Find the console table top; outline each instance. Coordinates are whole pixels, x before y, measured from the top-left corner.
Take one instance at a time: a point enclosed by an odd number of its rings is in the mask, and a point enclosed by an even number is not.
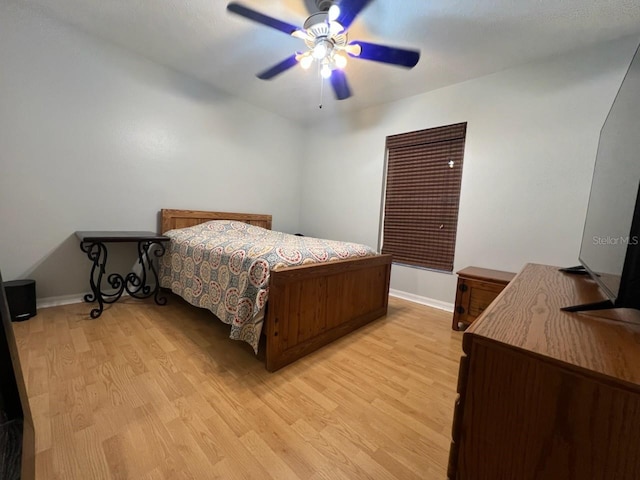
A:
[[[162,242],[169,241],[169,237],[149,231],[76,231],[75,234],[81,242],[111,243],[120,242],[155,241]]]

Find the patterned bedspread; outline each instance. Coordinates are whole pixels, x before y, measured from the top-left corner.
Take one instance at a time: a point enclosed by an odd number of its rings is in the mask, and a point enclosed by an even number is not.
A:
[[[281,267],[326,262],[375,255],[375,251],[365,245],[298,236],[269,230],[235,221],[215,220],[192,227],[165,232],[171,239],[169,248],[161,260],[159,272],[161,286],[170,289],[193,305],[208,309],[224,322],[231,325],[230,338],[250,343],[256,353],[263,323],[260,313],[268,298],[270,271]]]

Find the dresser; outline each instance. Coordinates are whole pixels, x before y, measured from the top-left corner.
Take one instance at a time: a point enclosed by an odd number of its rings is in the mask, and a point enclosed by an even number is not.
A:
[[[457,272],[458,278],[455,305],[452,326],[453,330],[464,330],[485,310],[498,295],[515,276],[514,273],[482,268],[476,267],[468,267]]]
[[[603,296],[591,278],[560,273],[556,267],[528,264],[464,333],[458,383],[458,396],[454,411],[448,478],[464,480],[485,479],[636,480],[640,478],[640,311],[624,310],[584,313],[561,312],[560,307],[603,300]]]

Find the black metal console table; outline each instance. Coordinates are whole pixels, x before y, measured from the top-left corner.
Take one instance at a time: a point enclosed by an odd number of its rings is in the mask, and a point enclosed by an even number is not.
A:
[[[90,316],[95,319],[103,313],[104,305],[116,302],[125,292],[131,297],[142,299],[153,296],[156,304],[164,306],[167,302],[166,297],[160,296],[160,288],[157,273],[152,256],[159,258],[165,253],[164,243],[169,241],[168,237],[151,232],[143,231],[76,231],[75,235],[79,238],[81,249],[93,263],[90,275],[91,293],[84,296],[84,302],[98,302],[98,308],[91,309]],[[140,276],[134,272],[123,275],[116,273],[108,274],[107,281],[114,291],[110,293],[106,293],[101,290],[102,278],[105,273],[108,253],[106,243],[125,243],[128,242],[137,242],[138,262],[142,268]],[[150,275],[155,283],[150,286],[148,282]]]

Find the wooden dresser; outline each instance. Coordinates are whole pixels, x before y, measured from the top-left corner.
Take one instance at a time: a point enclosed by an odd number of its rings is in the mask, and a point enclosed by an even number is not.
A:
[[[603,295],[588,277],[563,274],[554,267],[528,264],[464,334],[458,384],[459,396],[455,407],[448,475],[449,479],[470,480],[474,479],[607,480],[640,479],[640,312],[627,310],[592,313],[568,313],[561,311],[560,307],[603,300]]]
[[[457,272],[458,278],[455,305],[452,326],[453,330],[463,330],[469,326],[491,303],[506,286],[515,276],[515,273],[494,270],[476,267],[468,267]]]

